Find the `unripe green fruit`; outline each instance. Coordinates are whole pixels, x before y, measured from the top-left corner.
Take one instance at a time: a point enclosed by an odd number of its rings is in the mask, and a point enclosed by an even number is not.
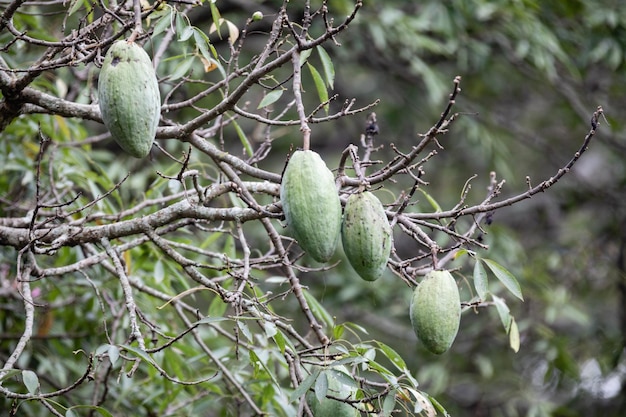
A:
[[[429,351],[436,354],[442,354],[449,349],[456,337],[460,323],[461,307],[458,287],[452,275],[447,271],[433,271],[428,274],[414,291],[410,306],[410,315],[412,326],[417,336]]]
[[[342,225],[342,243],[344,251],[348,260],[357,273],[365,280],[374,281],[381,277],[384,272],[390,255],[392,231],[383,207],[381,203],[375,195],[370,192],[366,191],[350,195],[345,206],[344,217]]]
[[[334,176],[321,158],[316,152],[309,150],[297,150],[291,157],[283,174],[280,190],[280,197],[286,221],[299,245],[314,259],[319,262],[326,262],[331,258],[335,251],[341,228],[341,205],[335,184]]]
[[[141,47],[133,42],[121,40],[114,43],[108,50],[99,76],[98,87],[99,105],[103,122],[121,148],[134,157],[143,158],[150,152],[155,136],[159,121],[161,100],[156,75],[149,56]]]
[[[257,11],[253,13],[252,18],[253,21],[259,21],[263,19],[263,13],[261,11]]]

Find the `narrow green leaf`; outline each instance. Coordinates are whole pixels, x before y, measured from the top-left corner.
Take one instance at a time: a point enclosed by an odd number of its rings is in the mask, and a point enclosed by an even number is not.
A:
[[[523,301],[523,297],[520,286],[518,282],[514,276],[507,270],[495,261],[488,259],[483,259],[483,260],[494,274],[499,281],[512,293],[518,298]]]
[[[178,41],[182,41],[187,39],[182,39],[183,36],[191,36],[193,33],[188,30],[190,26],[189,22],[186,17],[183,13],[176,13],[175,22]]]
[[[482,263],[481,259],[477,258],[475,264],[473,274],[474,285],[478,296],[481,300],[485,300],[486,296],[488,292],[488,277],[485,269]]]
[[[153,38],[163,32],[171,26],[171,19],[172,9],[170,6],[166,6],[165,12],[160,12],[156,15],[158,19],[154,26],[152,33],[152,38]]]
[[[259,104],[257,108],[259,109],[267,106],[274,103],[275,102],[282,96],[283,92],[283,90],[274,90],[265,95]]]
[[[249,140],[248,139],[245,133],[238,123],[236,121],[232,121],[233,125],[241,142],[248,157],[252,157],[253,153],[253,150]]]
[[[286,338],[282,332],[282,331],[278,330],[274,336],[272,337],[278,347],[279,347],[281,354],[284,354],[287,344],[288,338]],[[292,348],[292,346],[290,343],[289,347]]]
[[[138,348],[128,345],[121,345],[120,347],[124,350],[133,353],[141,359],[149,364],[158,368],[156,364],[152,358],[144,351]]]
[[[276,324],[270,321],[265,321],[264,320],[263,325],[265,332],[268,337],[272,337],[277,334],[277,329]]]
[[[334,321],[332,317],[310,292],[306,291],[303,291],[304,296],[312,312],[318,319],[322,321],[330,328],[332,328],[334,324]]]
[[[358,385],[350,375],[343,371],[336,368],[332,368],[327,371],[329,376],[340,382],[344,386],[355,388],[358,388]]]
[[[333,339],[335,339],[336,340],[341,338],[344,333],[345,329],[345,325],[341,324],[333,327]]]
[[[119,350],[119,348],[115,345],[109,345],[108,351],[107,351],[112,367],[118,360],[120,355]]]
[[[325,103],[324,108],[327,114],[329,110],[328,97],[328,91],[324,82],[320,74],[315,67],[308,63],[306,64],[309,69],[313,78],[316,89],[321,103]]]
[[[71,5],[68,12],[68,16],[70,16],[72,15],[81,8],[84,4],[85,3],[84,0],[74,0],[71,4]]]
[[[300,53],[300,57],[299,62],[300,66],[304,65],[308,60],[312,52],[312,49],[309,49],[305,50]]]
[[[326,397],[328,389],[328,375],[325,371],[318,376],[315,382],[315,393],[316,399],[320,402]]]
[[[14,369],[9,370],[5,371],[4,375],[0,378],[0,382],[13,377],[21,373],[22,371]]]
[[[444,416],[449,416],[449,415],[445,408],[433,397],[427,394],[427,399],[428,399],[434,408]]]
[[[210,7],[213,23],[217,29],[220,25],[221,15],[216,5],[215,6],[215,1],[212,0],[208,3],[210,3]],[[220,37],[222,40],[220,31],[218,29],[218,34]]]
[[[321,370],[320,368],[314,368],[313,372],[303,380],[301,384],[293,391],[289,397],[289,402],[293,402],[297,400],[301,397],[306,394],[306,393],[313,385],[320,374]]]
[[[228,318],[220,316],[214,317],[216,316],[207,316],[209,317],[205,317],[194,323],[195,325],[204,324],[211,324],[229,320]],[[223,301],[222,304],[224,304]]]
[[[510,346],[514,352],[518,352],[520,348],[520,339],[519,330],[515,320],[512,316],[511,318],[511,324],[509,332],[509,338]]]
[[[36,373],[30,370],[22,370],[22,376],[23,382],[27,389],[30,394],[36,394],[39,387],[39,381],[38,377]]]
[[[262,368],[272,381],[274,385],[280,389],[280,385],[276,379],[275,380],[274,372],[267,368],[267,366],[256,353],[252,350],[249,351],[250,357],[250,362],[251,360],[253,366]]]
[[[390,416],[394,409],[396,401],[396,390],[392,389],[386,396],[383,402],[381,410],[382,412],[380,415],[385,417]]]
[[[492,295],[493,300],[505,330],[508,334],[510,328],[511,322],[511,318],[510,311],[508,307],[503,299],[494,295]]]
[[[393,349],[389,346],[379,341],[376,341],[380,349],[383,353],[399,370],[403,371],[407,369],[406,363],[398,353]]]
[[[251,333],[247,325],[247,324],[240,320],[237,320],[237,323],[238,327],[244,335],[249,342],[252,342],[253,340],[252,334]]]
[[[333,62],[328,54],[322,46],[318,46],[316,49],[320,58],[325,76],[327,86],[333,90],[334,87],[335,72]]]
[[[424,189],[419,188],[418,190],[422,193],[431,206],[434,210],[436,212],[440,212],[442,211],[441,207],[438,203],[430,194],[423,190]]]
[[[368,362],[368,367],[375,371],[381,376],[388,382],[392,384],[397,384],[397,379],[392,372],[387,369],[387,368],[372,360],[372,361]]]
[[[195,61],[195,58],[192,56],[188,56],[190,57],[183,58],[181,62],[179,62],[174,69],[174,71],[169,75],[168,80],[172,81],[180,78],[186,75]]]

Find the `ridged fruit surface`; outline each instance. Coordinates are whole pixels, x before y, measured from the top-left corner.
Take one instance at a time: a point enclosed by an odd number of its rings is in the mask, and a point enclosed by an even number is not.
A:
[[[320,402],[314,395],[308,395],[307,398],[309,406],[315,417],[355,417],[359,415],[357,410],[349,404],[341,401],[326,397],[322,398]],[[344,387],[342,383],[332,376],[328,376],[328,382],[327,395],[339,398],[355,398],[348,387]]]
[[[345,206],[344,217],[342,225],[342,243],[345,254],[350,263],[357,273],[365,280],[374,281],[381,277],[385,270],[390,255],[392,239],[392,231],[383,207],[377,197],[368,191],[350,195]]]
[[[410,315],[412,326],[417,336],[429,351],[436,354],[442,354],[449,349],[456,337],[460,323],[461,308],[459,292],[456,282],[449,272],[440,270],[429,272],[414,291],[410,306]]]
[[[335,252],[341,228],[341,205],[335,184],[334,176],[317,152],[309,150],[297,150],[291,157],[283,174],[280,190],[280,197],[286,221],[294,236],[303,250],[318,262],[327,262]]]
[[[99,105],[103,121],[113,138],[124,151],[137,158],[142,158],[148,155],[154,140],[159,121],[161,100],[156,75],[150,58],[143,48],[133,42],[121,40],[114,43],[107,52],[100,73],[98,84]]]

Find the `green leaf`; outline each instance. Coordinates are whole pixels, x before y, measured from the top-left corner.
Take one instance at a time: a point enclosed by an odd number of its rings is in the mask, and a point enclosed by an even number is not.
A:
[[[378,362],[372,360],[368,362],[368,367],[375,371],[388,382],[395,385],[398,381],[394,374],[385,367],[379,364]]]
[[[511,318],[510,311],[508,307],[503,299],[494,295],[492,295],[493,300],[505,330],[508,334],[510,328],[511,322]]]
[[[270,321],[265,321],[264,320],[263,325],[265,332],[268,337],[272,337],[276,335],[277,331],[277,329],[276,324]]]
[[[431,206],[434,210],[436,212],[440,212],[442,211],[441,207],[438,203],[430,194],[423,190],[424,189],[419,188],[418,190],[422,193]]]
[[[315,396],[320,403],[326,396],[328,389],[328,374],[325,372],[319,375],[315,382]]]
[[[519,330],[515,320],[511,315],[511,323],[509,333],[509,338],[510,346],[513,351],[517,353],[519,351],[520,347],[520,339]]]
[[[345,329],[345,325],[341,324],[333,327],[333,339],[337,340],[341,338],[344,333]]]
[[[5,371],[4,375],[0,378],[0,382],[15,376],[21,373],[22,373],[22,371],[14,369],[10,369],[12,370]]]
[[[523,301],[523,297],[520,286],[518,282],[514,276],[507,270],[495,261],[488,259],[483,259],[483,260],[494,274],[499,281],[512,293],[518,298]]]
[[[304,395],[305,395],[307,391],[311,388],[320,374],[321,368],[316,367],[311,374],[304,379],[301,383],[291,394],[289,398],[289,402],[294,402]]]
[[[122,349],[135,354],[138,357],[152,366],[158,368],[158,367],[152,358],[144,351],[138,348],[128,345],[121,345]]]
[[[324,82],[320,74],[314,66],[307,62],[307,66],[309,69],[313,78],[319,98],[321,103],[325,103],[323,108],[328,115],[329,107],[328,100],[329,96],[328,95],[328,91]]]
[[[312,53],[312,49],[308,49],[300,52],[300,57],[299,62],[300,66],[304,65],[308,60],[308,59]]]
[[[444,416],[449,416],[449,415],[444,407],[433,397],[427,394],[427,398],[437,411],[441,413]]]
[[[228,318],[219,316],[218,317],[212,316],[207,316],[209,317],[205,317],[198,321],[194,323],[195,325],[204,324],[211,324],[229,320]]]
[[[107,351],[109,358],[109,362],[110,360],[112,367],[116,363],[119,358],[120,354],[119,353],[119,348],[115,345],[109,345],[109,347]]]
[[[215,1],[210,1],[210,8],[213,22],[213,26],[214,24],[217,29],[220,25],[221,15],[216,5],[215,6]],[[218,35],[219,35],[221,40],[221,34],[219,30],[218,31]]]
[[[396,401],[395,396],[396,398],[396,390],[392,389],[386,396],[383,402],[382,408],[381,409],[382,413],[380,415],[385,417],[390,416],[394,409]]]
[[[327,86],[333,90],[334,87],[335,72],[333,62],[328,54],[322,46],[318,46],[316,49],[320,58],[325,76]]]
[[[406,363],[398,353],[393,349],[389,346],[379,341],[375,342],[378,344],[380,349],[383,353],[399,370],[403,371],[407,369]]]
[[[303,290],[304,296],[312,312],[318,319],[322,321],[331,329],[334,325],[334,321],[332,317],[310,292]]]
[[[252,334],[251,333],[247,325],[247,324],[240,320],[237,320],[237,323],[238,327],[244,335],[249,342],[252,342],[253,340]]]
[[[22,376],[23,382],[27,389],[30,394],[36,394],[39,387],[39,380],[37,375],[35,372],[28,370],[22,370]]]
[[[233,125],[241,142],[248,157],[252,157],[253,153],[253,150],[249,140],[248,139],[245,133],[238,123],[236,121],[232,121]]]
[[[67,15],[70,16],[74,14],[77,11],[85,4],[85,0],[73,0],[71,4]]]
[[[486,296],[488,292],[488,277],[485,269],[481,261],[481,259],[477,258],[475,264],[473,274],[474,285],[478,296],[481,300],[485,300]]]
[[[274,90],[265,95],[259,104],[257,108],[259,109],[267,106],[274,103],[275,102],[282,96],[283,92],[283,90]]]
[[[278,347],[279,347],[281,354],[284,354],[285,352],[286,345],[287,341],[288,340],[280,330],[278,330],[272,337]],[[291,349],[291,344],[290,347]]]

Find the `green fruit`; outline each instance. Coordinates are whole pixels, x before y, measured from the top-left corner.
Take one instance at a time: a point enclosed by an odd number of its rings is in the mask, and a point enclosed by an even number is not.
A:
[[[354,407],[347,403],[326,397],[322,398],[320,402],[316,396],[312,394],[307,395],[307,401],[312,412],[315,417],[356,417],[358,412]],[[354,398],[354,393],[350,388],[345,386],[338,380],[329,374],[326,374],[328,383],[327,393],[325,394],[338,398]],[[319,378],[324,377],[322,373]]]
[[[121,40],[114,43],[108,50],[100,73],[98,85],[99,105],[102,118],[105,125],[121,148],[134,157],[143,158],[150,152],[155,136],[159,121],[161,100],[156,75],[149,56],[141,47],[133,42]]]
[[[341,205],[335,184],[334,176],[321,158],[316,152],[309,150],[297,150],[291,157],[283,174],[280,190],[280,197],[286,221],[294,236],[303,250],[318,262],[326,262],[331,258],[335,251],[341,227]]]
[[[344,218],[342,225],[342,242],[344,251],[348,260],[357,273],[365,280],[374,281],[381,277],[384,272],[390,255],[392,231],[383,207],[381,203],[375,195],[366,191],[351,195],[348,199],[345,207]]]
[[[410,306],[410,315],[412,326],[417,336],[429,351],[436,354],[442,354],[450,348],[458,332],[460,322],[461,308],[459,292],[455,280],[448,271],[431,271],[414,291]]]

